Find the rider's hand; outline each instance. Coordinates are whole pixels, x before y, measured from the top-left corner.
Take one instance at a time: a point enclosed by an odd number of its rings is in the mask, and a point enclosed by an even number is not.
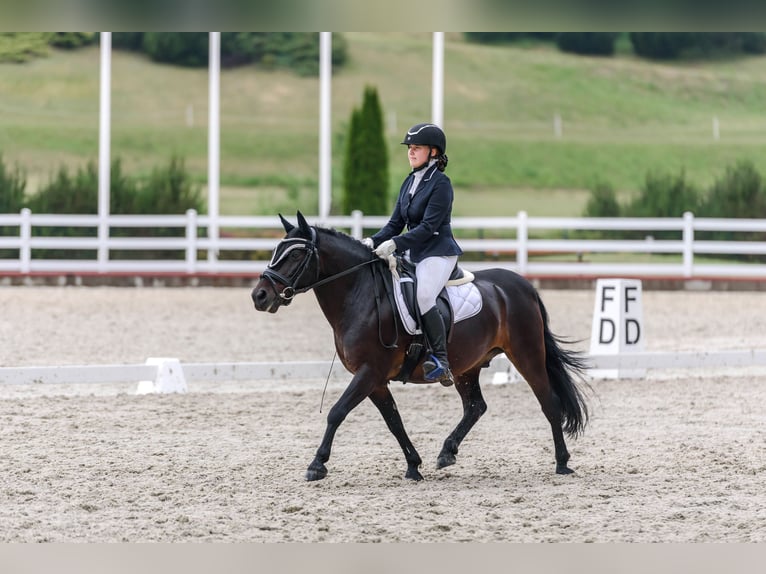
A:
[[[362,238],[362,243],[371,250],[375,249],[374,248],[374,243],[372,238],[368,237],[363,239]]]
[[[375,250],[375,254],[384,259],[393,253],[396,249],[396,245],[393,239],[389,239],[380,244]]]

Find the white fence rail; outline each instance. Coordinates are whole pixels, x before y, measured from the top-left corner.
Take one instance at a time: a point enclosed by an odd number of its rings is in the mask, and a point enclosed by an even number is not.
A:
[[[525,211],[511,217],[455,217],[452,223],[465,254],[482,253],[483,261],[466,255],[461,263],[466,269],[474,270],[489,267],[505,267],[531,277],[592,277],[615,276],[687,278],[731,278],[766,279],[766,264],[737,261],[713,262],[704,256],[741,255],[766,255],[766,241],[740,240],[715,241],[699,240],[698,232],[766,233],[766,219],[727,219],[695,218],[690,212],[679,218],[584,218],[528,217]],[[283,233],[276,217],[219,216],[214,226],[210,218],[190,210],[184,215],[110,215],[107,222],[110,234],[100,239],[96,234],[101,219],[96,215],[66,215],[34,214],[26,208],[18,214],[0,214],[0,253],[5,250],[5,259],[0,258],[0,274],[70,273],[99,273],[248,274],[257,275],[266,268],[268,254],[274,249]],[[332,216],[322,219],[308,217],[309,222],[343,230],[358,238],[384,225],[388,217],[368,216],[356,211],[352,216]],[[571,231],[606,231],[640,232],[642,239],[588,239],[566,238]],[[127,252],[154,251],[178,252],[178,258],[147,260],[115,258],[113,251]],[[84,250],[89,257],[84,259],[39,258],[41,250]],[[62,237],[41,236],[40,228],[62,227],[89,230],[81,236]],[[178,229],[178,237],[142,237],[140,228]],[[225,253],[244,252],[264,253],[260,260],[228,260]],[[635,254],[672,256],[661,262],[636,260]],[[656,232],[677,232],[678,239],[655,239]],[[116,236],[113,230],[129,228],[136,232],[126,237]],[[223,230],[220,237],[210,236],[210,230]],[[609,261],[600,261],[604,254],[612,254]],[[544,236],[564,238],[548,239]],[[591,260],[598,253],[598,260]]]
[[[169,364],[178,370],[174,375],[185,381],[213,383],[272,381],[321,380],[347,381],[352,377],[340,363],[328,361],[209,363],[181,363],[174,359],[148,359],[146,364],[45,366],[41,367],[0,367],[0,384],[19,385],[52,384],[92,384],[153,382],[156,392],[163,392],[163,380]],[[766,350],[747,349],[743,350],[674,352],[642,352],[613,355],[587,355],[586,359],[594,372],[615,369],[629,371],[635,369],[644,370],[714,368],[766,367]],[[492,382],[519,382],[520,378],[507,358],[500,356],[495,358],[483,373],[491,378]],[[168,388],[178,390],[177,385]]]

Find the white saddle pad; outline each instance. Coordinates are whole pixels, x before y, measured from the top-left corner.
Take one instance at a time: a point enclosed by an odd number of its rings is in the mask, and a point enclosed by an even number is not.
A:
[[[478,314],[482,308],[482,299],[481,294],[474,283],[470,282],[455,286],[448,286],[447,291],[454,315],[454,322],[457,323]],[[420,334],[421,330],[417,326],[415,319],[411,315],[403,298],[401,287],[401,282],[414,282],[411,278],[401,279],[394,273],[394,294],[400,316],[407,332],[412,335]]]

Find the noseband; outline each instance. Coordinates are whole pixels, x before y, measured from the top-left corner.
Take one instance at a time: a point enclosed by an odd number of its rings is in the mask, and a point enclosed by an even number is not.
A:
[[[353,272],[362,267],[378,261],[378,257],[373,257],[369,260],[351,267],[334,275],[319,280],[318,250],[316,240],[316,230],[311,226],[311,239],[295,238],[284,239],[277,247],[268,266],[262,273],[262,277],[270,281],[275,291],[284,303],[290,303],[296,294],[303,293]],[[275,270],[276,266],[282,263],[290,253],[297,249],[303,250],[305,254],[300,264],[290,278],[286,277]],[[317,263],[314,281],[302,287],[297,285],[310,266],[312,261]],[[277,292],[276,282],[286,286],[281,292]]]
[[[308,291],[313,285],[301,288],[296,285],[307,271],[312,261],[316,261],[318,257],[316,242],[316,232],[312,226],[311,231],[312,235],[311,239],[296,238],[284,239],[277,247],[268,266],[262,273],[262,277],[270,281],[275,292],[277,292],[277,281],[286,287],[277,295],[285,302],[291,301],[297,293]],[[276,266],[280,264],[293,252],[298,249],[304,252],[303,259],[291,277],[286,277],[275,270]],[[319,271],[317,264],[316,274],[318,278]]]

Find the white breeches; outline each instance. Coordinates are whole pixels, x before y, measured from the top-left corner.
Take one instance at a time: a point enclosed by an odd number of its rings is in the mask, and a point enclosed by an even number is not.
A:
[[[416,264],[417,291],[417,299],[419,308],[421,313],[425,313],[436,305],[436,298],[448,280],[452,271],[457,263],[458,256],[437,256],[435,257],[429,257]]]

